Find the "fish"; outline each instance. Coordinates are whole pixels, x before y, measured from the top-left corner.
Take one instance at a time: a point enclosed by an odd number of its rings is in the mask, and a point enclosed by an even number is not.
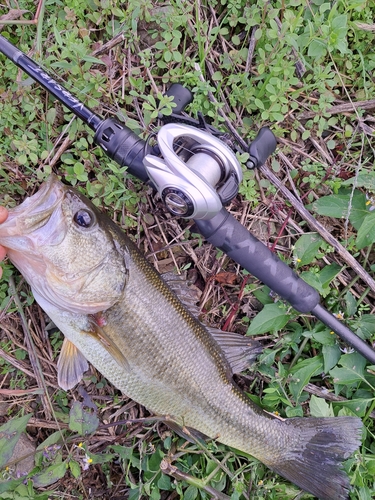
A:
[[[258,459],[275,472],[322,500],[340,500],[348,498],[350,484],[342,464],[360,447],[362,423],[360,418],[348,416],[327,418],[299,417],[281,419],[259,408],[236,384],[232,375],[243,367],[242,352],[252,362],[260,352],[259,343],[235,333],[221,332],[205,326],[182,303],[168,284],[147,260],[121,228],[78,191],[60,181],[57,176],[51,175],[36,193],[9,211],[9,217],[0,227],[0,244],[6,248],[9,258],[28,282],[36,301],[65,336],[58,363],[58,382],[66,391],[79,382],[90,363],[119,390],[157,416],[163,416],[181,428],[190,429]]]

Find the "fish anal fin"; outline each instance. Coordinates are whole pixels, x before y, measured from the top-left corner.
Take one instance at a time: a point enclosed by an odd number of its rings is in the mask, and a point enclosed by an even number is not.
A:
[[[198,443],[196,442],[206,443],[207,441],[211,441],[211,438],[196,430],[189,427],[179,425],[178,423],[170,419],[166,419],[164,423],[173,431],[178,435],[191,443]]]
[[[83,375],[89,368],[88,362],[75,345],[66,338],[65,337],[57,364],[58,376],[58,383],[61,388],[65,390],[69,390],[82,380]]]
[[[219,345],[223,352],[234,374],[237,374],[251,367],[257,356],[262,352],[263,348],[259,342],[255,340],[237,333],[231,332],[225,332],[214,328],[206,327],[210,333]]]

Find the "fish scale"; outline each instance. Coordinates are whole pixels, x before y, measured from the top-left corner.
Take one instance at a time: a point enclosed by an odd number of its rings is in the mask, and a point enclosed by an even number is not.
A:
[[[341,463],[360,446],[361,420],[355,417],[278,419],[256,406],[234,383],[228,347],[235,334],[227,334],[223,343],[186,310],[183,305],[126,235],[106,216],[100,213],[90,201],[52,176],[36,194],[10,212],[8,220],[0,226],[0,243],[7,248],[9,257],[30,284],[36,300],[59,328],[65,337],[58,365],[60,381],[65,389],[72,387],[80,380],[87,365],[85,358],[122,392],[158,415],[165,416],[180,425],[189,427],[234,448],[252,455],[280,474],[323,500],[342,500],[347,499],[350,485]],[[257,342],[242,338],[254,353],[260,352]]]

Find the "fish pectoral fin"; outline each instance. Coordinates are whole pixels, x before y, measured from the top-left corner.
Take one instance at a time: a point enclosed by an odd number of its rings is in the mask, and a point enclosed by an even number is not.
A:
[[[107,334],[102,327],[98,325],[96,321],[93,320],[90,326],[90,330],[81,332],[90,335],[100,342],[101,344],[113,358],[114,358],[121,368],[123,368],[127,371],[131,371],[130,366],[125,356],[124,355],[113,341]]]
[[[58,376],[58,383],[61,388],[65,390],[68,390],[72,388],[81,381],[84,373],[88,370],[89,366],[86,359],[77,348],[77,347],[66,338],[65,337],[57,364]]]
[[[233,332],[225,332],[214,328],[206,327],[219,345],[231,367],[233,373],[238,374],[251,366],[258,355],[262,352],[263,348],[259,342],[250,338]]]

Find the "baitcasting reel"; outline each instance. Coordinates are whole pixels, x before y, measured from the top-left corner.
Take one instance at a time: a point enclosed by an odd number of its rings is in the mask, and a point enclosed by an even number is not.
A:
[[[166,94],[171,97],[176,105],[172,114],[166,117],[160,116],[161,120],[168,123],[161,128],[157,135],[158,155],[147,154],[143,160],[148,176],[158,191],[166,206],[172,215],[203,220],[211,219],[227,204],[237,195],[239,186],[242,181],[242,168],[233,150],[226,145],[219,137],[225,135],[207,123],[201,114],[197,120],[182,114],[183,110],[193,99],[193,95],[187,88],[175,83],[168,90]],[[260,167],[274,151],[276,147],[276,140],[269,128],[263,128],[249,147],[250,157],[248,163],[249,168]]]
[[[144,164],[151,181],[157,189],[169,211],[174,215],[186,218],[205,219],[210,219],[221,210],[222,206],[229,202],[237,194],[239,185],[242,180],[242,168],[235,155],[222,141],[206,132],[187,125],[170,123],[162,126],[156,137],[162,158],[151,154],[145,155]],[[179,147],[183,138],[190,147],[183,146]]]

